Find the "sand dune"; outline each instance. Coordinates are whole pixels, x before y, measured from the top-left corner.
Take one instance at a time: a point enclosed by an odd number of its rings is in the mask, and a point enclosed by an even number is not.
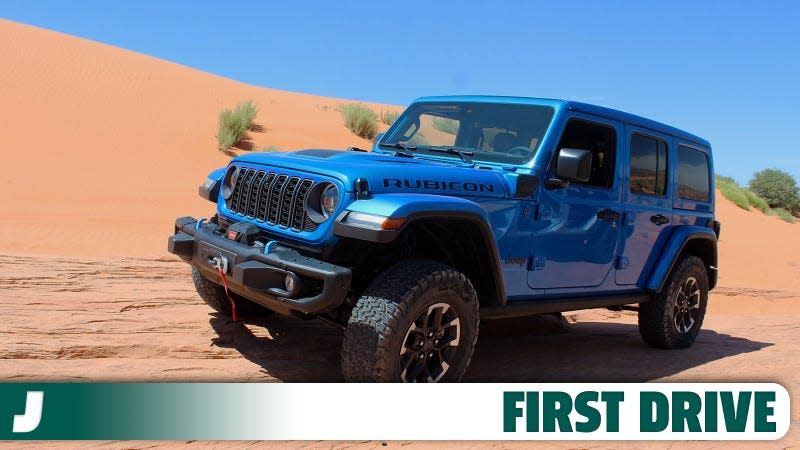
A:
[[[335,108],[342,100],[254,87],[144,55],[47,30],[0,20],[0,147],[3,163],[0,184],[4,214],[0,220],[0,246],[5,252],[68,255],[156,255],[164,253],[165,239],[177,214],[208,215],[210,205],[197,197],[196,189],[210,170],[224,165],[230,159],[215,150],[216,114],[242,100],[252,99],[260,109],[258,120],[268,131],[253,135],[258,146],[276,145],[284,150],[320,146],[331,148],[370,145],[347,130]]]

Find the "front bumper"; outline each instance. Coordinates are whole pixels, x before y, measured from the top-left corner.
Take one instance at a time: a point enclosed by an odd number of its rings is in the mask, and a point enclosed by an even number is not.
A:
[[[349,292],[352,273],[350,269],[305,256],[291,248],[279,245],[271,245],[268,253],[264,253],[264,247],[249,246],[226,238],[221,227],[213,223],[204,223],[198,226],[198,221],[191,217],[182,217],[175,221],[175,234],[168,239],[168,250],[199,270],[208,279],[221,285],[222,280],[218,270],[213,266],[212,258],[222,256],[228,260],[226,277],[230,290],[252,301],[282,314],[289,315],[293,313],[316,314],[332,311],[342,304]],[[285,277],[291,272],[297,276],[300,285],[291,293],[285,289]]]

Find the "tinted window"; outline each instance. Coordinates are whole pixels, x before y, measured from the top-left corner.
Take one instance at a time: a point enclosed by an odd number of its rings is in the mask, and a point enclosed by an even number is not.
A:
[[[613,127],[581,120],[570,120],[567,125],[556,149],[569,148],[588,150],[592,152],[592,164],[590,178],[587,183],[579,183],[601,187],[609,187],[613,184],[615,160],[616,138],[616,133]]]
[[[632,134],[630,145],[630,192],[636,193],[661,196],[665,195],[667,167],[667,143],[662,140],[639,134]]]
[[[434,141],[436,145],[447,146],[451,146],[455,145],[456,136],[460,125],[459,121],[447,118],[422,113],[419,117],[419,128],[406,143],[410,145],[423,146],[430,145]]]
[[[710,193],[709,164],[707,156],[704,152],[685,146],[679,146],[678,157],[678,172],[679,196],[684,199],[702,201],[708,201],[710,198]]]
[[[411,152],[460,159],[456,156],[430,150],[452,148],[473,153],[471,159],[508,164],[522,164],[531,159],[537,150],[538,146],[552,119],[555,110],[548,106],[514,104],[458,102],[453,103],[435,102],[419,102],[411,105],[395,122],[380,143],[386,148],[399,144],[413,147],[405,150]]]

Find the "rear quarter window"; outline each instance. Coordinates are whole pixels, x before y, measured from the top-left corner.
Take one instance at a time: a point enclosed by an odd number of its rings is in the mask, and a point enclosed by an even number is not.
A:
[[[710,199],[710,186],[709,163],[707,154],[700,150],[686,146],[680,145],[678,148],[678,193],[680,198],[688,200],[708,202]]]
[[[635,133],[631,136],[630,145],[630,193],[658,196],[664,196],[666,189],[667,167],[667,143],[663,140]]]

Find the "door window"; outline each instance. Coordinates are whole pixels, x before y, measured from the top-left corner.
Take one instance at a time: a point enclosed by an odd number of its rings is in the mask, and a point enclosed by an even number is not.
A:
[[[600,187],[609,187],[613,186],[616,149],[616,133],[614,127],[584,120],[573,119],[568,122],[556,149],[569,148],[588,150],[592,152],[592,166],[589,180],[584,183],[573,182],[575,184],[581,184]]]
[[[630,148],[630,193],[643,194],[657,196],[664,196],[666,189],[667,165],[667,143],[663,140],[641,134],[635,133],[631,135]]]

